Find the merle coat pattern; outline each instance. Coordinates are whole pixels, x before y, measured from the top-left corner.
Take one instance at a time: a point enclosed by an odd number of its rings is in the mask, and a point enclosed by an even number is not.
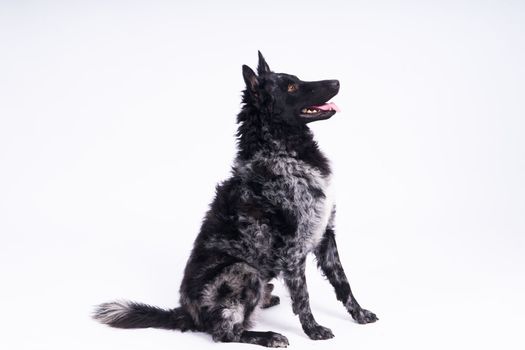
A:
[[[243,95],[243,107],[238,116],[238,153],[234,163],[231,177],[217,187],[216,195],[206,215],[185,270],[180,292],[180,307],[170,310],[164,310],[143,304],[124,301],[106,303],[99,306],[94,315],[96,319],[113,327],[128,328],[151,327],[208,332],[215,341],[252,343],[269,347],[284,347],[288,345],[288,339],[279,333],[250,331],[250,320],[255,308],[265,308],[279,304],[279,297],[272,295],[272,279],[281,275],[291,295],[293,312],[298,315],[304,332],[312,339],[328,339],[333,337],[331,330],[318,324],[311,312],[305,276],[305,261],[308,253],[314,253],[319,267],[333,286],[337,296],[357,323],[369,323],[377,320],[375,314],[360,307],[353,295],[339,259],[334,232],[335,207],[330,189],[331,172],[328,160],[320,151],[307,124],[312,121],[330,118],[336,111],[332,108],[316,108],[338,93],[340,83],[336,80],[305,82],[292,75],[272,72],[260,52],[257,73],[243,65],[243,75],[246,85]]]

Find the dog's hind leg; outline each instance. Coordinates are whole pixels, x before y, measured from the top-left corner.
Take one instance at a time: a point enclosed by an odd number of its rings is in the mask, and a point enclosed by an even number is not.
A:
[[[277,296],[271,294],[275,286],[271,283],[267,283],[265,286],[264,297],[263,302],[261,306],[262,309],[267,308],[280,304],[280,298]]]
[[[333,228],[328,227],[319,245],[314,252],[316,256],[318,264],[322,271],[334,288],[336,293],[337,299],[342,302],[355,321],[361,324],[371,323],[378,320],[377,316],[373,313],[362,308],[353,295],[348,281],[339,258]]]
[[[255,332],[246,330],[251,326],[250,319],[255,309],[260,303],[265,291],[265,285],[257,270],[244,263],[235,263],[225,269],[206,286],[201,306],[201,317],[204,321],[204,329],[212,335],[214,341],[221,342],[235,342],[255,344],[270,347],[283,347],[289,344],[285,336],[272,332]]]

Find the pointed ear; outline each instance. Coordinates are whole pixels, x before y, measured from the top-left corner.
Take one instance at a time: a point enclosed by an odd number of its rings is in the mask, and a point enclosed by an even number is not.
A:
[[[253,70],[249,67],[247,65],[243,65],[242,68],[244,81],[245,81],[247,89],[254,94],[257,90],[258,84],[258,80],[257,76]]]
[[[259,50],[258,53],[258,66],[257,71],[259,75],[269,72],[270,72],[270,69],[261,52]]]

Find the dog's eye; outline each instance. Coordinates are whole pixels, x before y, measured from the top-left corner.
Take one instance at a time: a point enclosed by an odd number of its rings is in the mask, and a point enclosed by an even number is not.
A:
[[[297,91],[298,87],[297,84],[289,84],[287,88],[287,91],[291,93],[292,92],[293,92]]]

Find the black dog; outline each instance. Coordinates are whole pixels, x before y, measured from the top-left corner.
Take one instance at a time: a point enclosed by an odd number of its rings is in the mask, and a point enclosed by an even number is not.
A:
[[[256,308],[265,308],[279,304],[279,297],[270,294],[274,286],[268,282],[280,274],[291,294],[293,312],[298,315],[304,332],[312,339],[328,339],[333,337],[331,330],[318,324],[311,313],[305,277],[305,261],[308,253],[313,252],[322,271],[335,289],[337,299],[342,302],[352,317],[359,323],[369,323],[377,320],[375,314],[360,307],[353,295],[339,259],[334,232],[335,207],[329,192],[331,170],[328,161],[319,149],[307,124],[313,121],[327,119],[336,113],[337,106],[326,102],[338,93],[340,83],[336,80],[305,82],[292,75],[272,72],[259,51],[258,76],[247,65],[242,66],[246,87],[243,96],[243,106],[238,118],[238,152],[230,178],[217,187],[216,196],[206,215],[185,270],[180,292],[180,307],[169,311],[133,302],[113,302],[99,305],[93,318],[114,327],[127,328],[151,327],[208,332],[215,341],[251,343],[271,347],[284,347],[288,345],[287,338],[277,333],[249,331],[251,315]]]

